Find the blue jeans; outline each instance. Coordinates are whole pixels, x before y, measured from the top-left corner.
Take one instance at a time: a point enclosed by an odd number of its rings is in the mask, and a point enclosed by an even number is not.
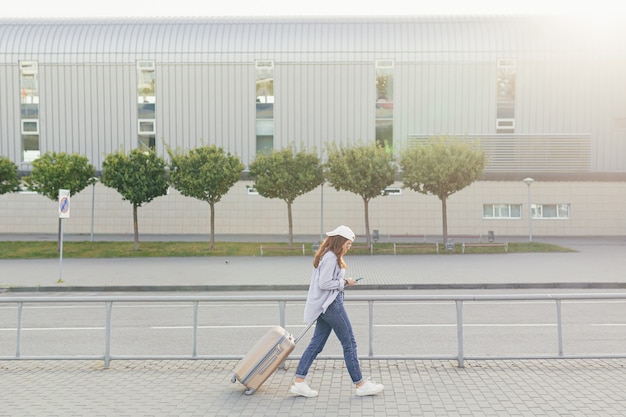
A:
[[[343,294],[339,294],[336,300],[328,307],[326,312],[322,314],[318,317],[313,337],[304,352],[298,366],[295,376],[299,378],[305,378],[312,363],[324,347],[332,330],[338,338],[343,348],[344,359],[352,381],[357,384],[363,380],[357,354],[357,347],[356,342],[351,324],[343,303]]]

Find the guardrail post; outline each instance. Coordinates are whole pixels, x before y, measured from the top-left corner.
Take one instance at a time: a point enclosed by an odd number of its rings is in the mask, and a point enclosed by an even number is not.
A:
[[[111,359],[111,323],[112,307],[112,303],[113,302],[109,301],[105,303],[106,312],[105,325],[105,341],[104,364],[105,369],[109,368]]]
[[[279,301],[279,312],[280,318],[279,316],[280,324],[283,328],[286,328],[286,319],[285,321],[286,313],[286,301]]]
[[[558,356],[561,357],[563,356],[563,348],[562,327],[561,304],[561,300],[557,298],[556,302],[557,322],[557,326],[558,348]]]
[[[457,326],[457,340],[458,348],[457,355],[458,367],[463,368],[464,366],[463,329],[463,315],[462,311],[463,305],[463,300],[456,300]]]
[[[16,358],[19,358],[21,355],[21,339],[22,319],[22,315],[23,303],[19,301],[18,306],[17,319],[17,323],[16,352]]]
[[[286,301],[279,301],[279,315],[280,325],[284,328],[286,328],[286,318],[285,320],[286,314]],[[283,361],[283,362],[280,366],[282,369],[287,370],[288,368],[286,365],[286,361]]]
[[[193,305],[193,326],[192,357],[197,357],[197,342],[198,322],[198,308],[199,302],[194,300]]]
[[[373,332],[374,328],[373,323],[374,312],[373,311],[374,301],[369,300],[371,301],[368,301],[369,309],[369,351],[368,355],[369,357],[373,357],[374,355],[373,344]]]

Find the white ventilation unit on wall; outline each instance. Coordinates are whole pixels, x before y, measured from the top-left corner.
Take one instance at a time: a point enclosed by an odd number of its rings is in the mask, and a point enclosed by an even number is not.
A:
[[[141,60],[143,61],[137,61],[137,67],[139,70],[146,71],[154,71],[155,69],[155,62],[153,61],[145,61]]]
[[[39,121],[36,119],[22,119],[21,122],[21,133],[25,135],[35,135],[39,134]]]
[[[156,134],[155,121],[154,119],[139,119],[138,122],[138,134],[141,135],[152,135]]]
[[[274,68],[274,61],[270,60],[257,60],[259,61],[255,61],[255,69],[260,70],[260,69],[265,70],[270,70]]]
[[[388,60],[376,60],[376,62],[375,64],[377,69],[390,69],[394,68],[394,61],[392,60],[386,59]]]

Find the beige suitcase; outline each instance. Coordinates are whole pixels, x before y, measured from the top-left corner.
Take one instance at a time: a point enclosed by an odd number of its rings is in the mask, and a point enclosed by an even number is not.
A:
[[[247,389],[244,393],[251,396],[274,372],[287,358],[291,352],[295,349],[295,345],[314,323],[310,323],[295,339],[290,333],[280,326],[276,326],[270,329],[250,350],[239,362],[235,367],[231,382],[240,381]]]

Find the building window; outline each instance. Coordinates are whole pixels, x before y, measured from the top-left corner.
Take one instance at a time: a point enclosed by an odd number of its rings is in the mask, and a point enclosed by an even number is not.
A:
[[[24,135],[38,135],[39,133],[39,122],[38,120],[30,119],[22,119],[22,124],[21,133]]]
[[[381,195],[386,196],[398,196],[402,195],[402,188],[398,187],[386,187],[385,189],[381,191]]]
[[[394,105],[393,84],[394,60],[376,60],[376,101],[375,105],[376,113],[376,142],[386,148],[391,149],[393,145],[393,113]]]
[[[156,140],[156,127],[155,119],[156,115],[155,66],[154,61],[141,60],[136,62],[137,74],[137,108],[138,130],[138,146],[143,147],[154,148]]]
[[[531,204],[532,219],[570,219],[570,204]]]
[[[274,134],[274,61],[255,61],[256,79],[256,148],[256,152],[265,154],[269,153],[273,150]]]
[[[484,204],[483,207],[483,219],[520,219],[522,211],[522,204]]]
[[[139,119],[138,122],[138,131],[139,135],[147,135],[156,134],[155,121],[154,119]]]
[[[269,155],[271,154],[274,148],[273,145],[273,139],[274,139],[273,135],[261,135],[257,134],[256,139],[256,151],[258,154]]]
[[[21,92],[20,103],[21,125],[22,158],[24,162],[30,162],[40,157],[39,119],[39,99],[38,76],[38,63],[34,61],[20,61],[19,65],[20,71],[20,88]]]
[[[505,134],[510,134],[515,133],[515,92],[516,70],[516,61],[512,59],[499,59],[497,63],[497,79],[496,116],[496,133]]]

